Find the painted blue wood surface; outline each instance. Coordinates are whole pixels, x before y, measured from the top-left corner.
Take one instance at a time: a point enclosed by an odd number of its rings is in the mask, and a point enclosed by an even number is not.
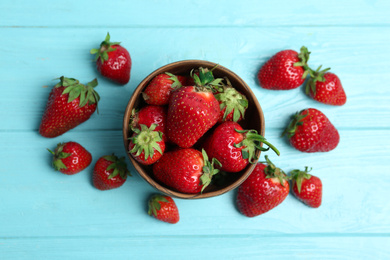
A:
[[[314,259],[390,259],[390,188],[390,91],[388,87],[390,51],[390,1],[329,1],[318,3],[303,1],[167,1],[15,1],[0,1],[1,60],[0,65],[1,92],[0,102],[0,259],[155,259],[161,255],[163,259],[252,259],[263,258]],[[314,173],[322,179],[324,186],[323,205],[318,209],[309,208],[290,196],[277,208],[261,216],[249,219],[239,213],[234,205],[235,191],[213,198],[201,200],[176,200],[182,218],[178,224],[170,225],[157,221],[146,214],[146,200],[155,191],[140,178],[128,161],[133,176],[119,189],[103,192],[97,190],[90,184],[93,165],[100,156],[113,153],[124,157],[126,152],[122,142],[122,123],[124,110],[131,95],[140,81],[152,71],[165,64],[184,59],[203,59],[219,63],[234,71],[246,81],[256,95],[265,114],[267,139],[278,147],[283,155],[271,159],[286,171],[311,165]],[[322,64],[340,76],[348,97],[347,105],[340,107],[330,107],[309,99],[301,88],[284,92],[267,91],[258,86],[255,76],[258,69],[275,52],[287,48],[298,49],[305,44],[312,53],[310,63],[314,67]],[[52,139],[42,138],[37,131],[50,89],[61,75],[77,78],[86,83],[96,77],[100,80],[97,89],[101,96],[100,114],[62,136]],[[292,148],[280,135],[293,112],[312,106],[323,111],[340,131],[341,141],[335,150],[325,154],[303,154]],[[130,51],[133,61],[131,82],[122,88],[98,76],[88,50],[99,45],[108,30],[115,41],[119,41]],[[72,140],[82,143],[93,155],[92,165],[86,170],[74,176],[67,176],[54,171],[50,165],[51,156],[45,148],[53,148],[57,143]]]

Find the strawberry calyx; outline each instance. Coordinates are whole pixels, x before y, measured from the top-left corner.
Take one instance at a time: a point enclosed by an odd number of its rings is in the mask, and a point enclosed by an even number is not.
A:
[[[221,86],[221,84],[223,80],[223,78],[214,78],[213,71],[218,65],[217,65],[210,70],[207,68],[200,67],[195,73],[195,69],[191,70],[190,75],[194,80],[195,86],[198,91],[207,91],[216,92]]]
[[[215,97],[220,103],[220,108],[221,112],[224,108],[225,110],[223,117],[224,121],[229,114],[233,111],[233,121],[236,122],[241,118],[244,118],[245,112],[248,107],[248,101],[246,97],[235,89],[236,88],[233,88],[230,82],[226,77],[225,80],[227,81],[227,85],[221,86],[223,87],[219,89],[223,90],[215,95]]]
[[[171,86],[172,90],[175,90],[182,87],[182,85],[177,76],[171,73],[167,72],[165,72],[165,74],[171,77],[167,79],[174,81],[173,82]]]
[[[277,148],[267,141],[266,138],[261,135],[257,133],[257,131],[253,129],[251,130],[239,130],[235,129],[235,131],[244,135],[244,139],[239,143],[238,144],[234,144],[234,147],[238,148],[243,147],[242,151],[241,149],[243,159],[248,159],[248,160],[251,164],[255,164],[256,163],[258,159],[255,154],[256,150],[264,151],[268,151],[271,148],[277,155],[281,155]],[[261,144],[262,142],[268,146],[267,148],[262,147]]]
[[[267,164],[266,168],[264,170],[265,175],[266,173],[266,177],[267,179],[272,178],[277,178],[282,186],[285,187],[284,185],[284,181],[289,181],[290,177],[285,174],[283,170],[275,166],[269,159],[267,155],[265,155],[265,159]]]
[[[157,217],[157,210],[158,212],[161,208],[161,206],[160,202],[164,202],[169,203],[169,202],[165,197],[165,196],[158,194],[156,194],[151,197],[148,202],[148,213],[151,217],[153,215]]]
[[[57,78],[61,81],[55,85],[56,88],[61,87],[65,87],[61,95],[68,94],[68,104],[77,98],[80,99],[79,103],[79,107],[83,107],[88,104],[97,104],[100,99],[99,94],[93,89],[99,84],[96,78],[90,82],[85,85],[80,83],[77,79],[61,76],[60,78]]]
[[[315,95],[316,95],[316,82],[324,82],[325,80],[324,75],[328,70],[329,72],[330,68],[327,68],[323,70],[321,70],[322,66],[321,64],[317,69],[318,70],[314,71],[310,69],[310,77],[307,83],[305,90],[306,94],[309,95],[310,91]]]
[[[149,129],[145,124],[140,124],[141,129],[136,128],[132,130],[137,134],[130,138],[129,139],[134,143],[134,147],[129,152],[135,156],[139,156],[143,151],[146,160],[153,157],[155,150],[156,150],[161,154],[163,154],[162,150],[158,143],[158,142],[162,141],[162,132],[158,131],[154,131],[158,124],[152,124]]]
[[[59,171],[62,169],[67,169],[67,167],[62,161],[62,159],[66,158],[72,155],[70,154],[72,153],[67,153],[63,152],[63,149],[65,145],[65,143],[59,143],[54,151],[54,152],[49,149],[47,149],[53,156],[52,164],[55,170]]]
[[[213,176],[220,172],[219,171],[219,170],[215,168],[215,164],[216,165],[219,167],[223,166],[222,165],[216,158],[212,158],[211,163],[206,152],[203,148],[202,151],[202,153],[204,164],[202,171],[203,172],[200,178],[200,180],[202,185],[201,194],[207,186],[211,183]]]
[[[304,70],[304,72],[302,76],[302,79],[306,79],[306,78],[312,70],[310,68],[307,63],[308,63],[311,51],[310,53],[307,48],[308,47],[302,46],[298,55],[298,57],[300,61],[293,64],[293,66],[297,67],[298,66],[302,67]]]
[[[108,52],[114,51],[117,49],[112,47],[112,46],[121,44],[119,43],[121,42],[110,42],[110,35],[111,34],[107,33],[105,40],[101,42],[100,47],[99,49],[94,48],[90,50],[90,54],[95,54],[95,61],[99,59],[100,57],[101,63],[108,60]]]
[[[297,186],[298,192],[299,194],[301,191],[302,183],[303,179],[305,179],[309,180],[311,177],[311,175],[307,172],[309,172],[313,169],[311,167],[309,170],[307,166],[305,166],[305,170],[303,171],[302,171],[298,169],[292,170],[290,173],[290,177]]]
[[[129,176],[132,176],[130,172],[127,168],[127,165],[125,161],[125,157],[118,158],[116,155],[112,154],[113,155],[109,155],[103,156],[104,159],[110,162],[112,162],[106,169],[106,171],[114,170],[113,171],[108,177],[108,179],[114,178],[115,177],[119,175],[122,179],[126,179],[128,175]]]
[[[287,135],[289,139],[290,138],[293,136],[294,136],[298,126],[302,125],[303,124],[302,120],[309,114],[302,114],[303,110],[299,112],[296,112],[292,117],[292,119],[289,124],[281,135],[281,137],[285,135]]]

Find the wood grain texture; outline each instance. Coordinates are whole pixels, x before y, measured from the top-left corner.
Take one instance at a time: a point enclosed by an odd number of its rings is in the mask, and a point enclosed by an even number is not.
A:
[[[176,0],[160,1],[76,1],[15,0],[0,2],[1,59],[0,66],[1,83],[0,110],[0,259],[155,259],[162,254],[162,259],[248,259],[389,259],[390,217],[389,191],[390,179],[390,92],[388,87],[390,51],[390,2],[385,0],[329,1],[318,3],[303,1],[210,1]],[[291,195],[277,208],[257,218],[245,218],[235,207],[236,190],[214,198],[198,200],[176,200],[181,216],[180,223],[173,225],[162,223],[147,215],[146,200],[156,191],[139,177],[128,159],[128,166],[133,175],[120,189],[102,192],[93,187],[91,180],[93,166],[99,157],[107,154],[126,155],[122,139],[122,124],[124,110],[135,88],[150,72],[168,63],[186,59],[203,59],[218,63],[232,70],[245,80],[257,97],[265,114],[265,137],[281,151],[281,157],[268,153],[272,161],[287,172],[297,168],[313,167],[312,173],[320,177],[324,186],[323,205],[318,209],[310,209]],[[347,105],[333,108],[308,99],[302,88],[281,92],[262,89],[257,83],[256,74],[261,65],[277,51],[288,48],[298,50],[304,44],[312,52],[309,65],[329,67],[340,76],[348,97]],[[76,78],[85,83],[97,77],[100,83],[96,89],[100,95],[99,113],[83,124],[63,135],[53,139],[42,138],[37,132],[48,95],[57,78],[62,75]],[[280,135],[293,113],[306,107],[315,107],[324,112],[340,132],[341,140],[337,148],[329,153],[305,154],[297,151]],[[99,45],[108,30],[115,41],[120,41],[131,52],[133,67],[130,83],[125,86],[115,85],[97,74],[89,50]],[[78,141],[92,153],[93,163],[84,171],[72,177],[53,171],[50,164],[51,156],[45,148],[54,148],[58,142]]]

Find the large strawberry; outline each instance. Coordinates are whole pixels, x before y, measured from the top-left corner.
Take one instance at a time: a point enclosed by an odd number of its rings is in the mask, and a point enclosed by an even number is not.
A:
[[[167,108],[163,106],[147,105],[138,110],[133,109],[130,120],[130,129],[134,130],[135,128],[141,129],[140,125],[145,125],[150,128],[152,124],[156,124],[155,131],[159,131],[163,133],[162,137],[165,142],[167,141],[166,126]]]
[[[217,123],[220,111],[219,104],[210,89],[214,86],[219,84],[222,79],[214,79],[213,75],[211,70],[200,68],[199,75],[193,74],[194,79],[196,84],[193,86],[186,86],[172,92],[169,101],[167,120],[167,131],[168,139],[182,148],[187,148],[193,146],[199,138]]]
[[[220,171],[214,168],[215,163],[220,166],[218,161],[214,159],[210,162],[206,153],[203,149],[201,152],[192,148],[181,148],[167,152],[153,165],[153,175],[157,180],[171,188],[183,193],[194,194],[201,192],[210,184],[213,176]]]
[[[96,79],[84,85],[75,79],[62,76],[59,83],[54,86],[50,93],[48,100],[39,129],[39,132],[42,136],[52,138],[63,134],[69,130],[88,120],[95,111],[100,98],[98,94],[94,89],[98,83]]]
[[[248,107],[248,101],[246,96],[236,90],[231,84],[229,80],[225,77],[227,84],[225,84],[221,87],[219,87],[215,96],[218,101],[220,105],[220,113],[219,117],[218,122],[231,121],[237,122],[243,119],[245,115],[245,112]]]
[[[331,105],[340,106],[345,104],[347,99],[346,94],[343,88],[340,80],[336,74],[328,72],[329,68],[321,71],[321,65],[317,70],[310,73],[310,77],[307,83],[306,88],[306,93],[315,100],[322,103]]]
[[[162,157],[165,147],[165,143],[162,138],[162,133],[155,130],[157,125],[153,123],[149,129],[146,125],[140,124],[141,129],[136,128],[133,135],[130,139],[129,148],[129,152],[135,160],[139,162],[144,165],[148,165],[152,164]]]
[[[259,81],[260,86],[266,89],[279,90],[288,90],[297,88],[303,84],[310,70],[307,64],[309,57],[309,53],[307,48],[303,46],[299,54],[293,50],[284,50],[277,53],[268,60],[260,69],[257,76]]]
[[[170,73],[166,72],[167,73],[162,73],[154,77],[147,86],[142,94],[143,97],[146,103],[152,105],[167,105],[169,102],[169,98],[172,91],[185,85],[189,81],[187,77],[179,75],[174,75]]]
[[[54,169],[68,175],[72,175],[77,173],[83,170],[89,166],[92,160],[91,154],[82,146],[76,142],[67,142],[65,143],[59,143],[55,149],[54,152],[48,149],[49,152],[53,154],[53,158],[52,163]]]
[[[322,184],[321,179],[315,176],[308,173],[309,171],[307,166],[303,172],[297,169],[290,172],[292,181],[292,193],[300,200],[305,204],[309,206],[314,208],[318,208],[321,204],[322,200]]]
[[[101,43],[99,49],[91,49],[90,53],[95,55],[96,66],[101,75],[119,84],[123,85],[129,82],[130,78],[131,69],[132,63],[130,55],[126,48],[122,47],[119,42],[110,42],[110,36],[108,32],[105,40]]]
[[[212,135],[207,138],[204,143],[204,148],[210,158],[216,158],[221,164],[220,170],[228,172],[238,172],[242,170],[250,163],[256,163],[257,159],[256,154],[256,150],[266,151],[270,148],[274,150],[279,156],[279,151],[255,130],[244,130],[237,122],[225,122],[217,126],[212,133]],[[261,143],[267,144],[268,148],[262,148]]]
[[[128,175],[131,176],[131,175],[127,168],[126,162],[124,157],[119,158],[113,154],[111,155],[107,155],[100,158],[98,160],[95,164],[93,174],[92,181],[93,179],[93,184],[97,189],[102,190],[107,190],[117,188],[123,185],[126,180]]]
[[[335,149],[339,142],[340,138],[338,131],[326,116],[325,114],[318,110],[313,108],[308,108],[296,113],[286,129],[283,133],[283,135],[287,135],[292,146],[300,151],[309,153],[318,152],[327,152]]]
[[[152,216],[161,221],[173,224],[177,223],[180,219],[179,212],[176,204],[172,198],[168,196],[164,195],[162,195],[156,194],[158,195],[154,195],[149,199],[148,206],[148,213],[151,217]]]
[[[236,201],[239,211],[247,217],[254,217],[265,213],[274,208],[283,202],[289,193],[289,185],[288,178],[282,170],[278,168],[265,156],[268,165],[261,163],[257,163],[255,168],[249,177],[239,186]]]

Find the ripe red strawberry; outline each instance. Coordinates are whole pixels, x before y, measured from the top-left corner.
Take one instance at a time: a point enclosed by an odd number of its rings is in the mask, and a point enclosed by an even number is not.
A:
[[[162,106],[148,105],[143,107],[138,111],[134,109],[131,116],[130,123],[131,130],[136,128],[141,129],[140,125],[145,125],[150,128],[152,124],[157,124],[155,131],[159,131],[163,133],[162,137],[165,142],[167,141],[167,137],[165,128],[166,128],[167,107]]]
[[[218,122],[231,121],[238,122],[244,118],[245,112],[248,107],[248,101],[245,95],[239,92],[231,85],[230,81],[226,77],[227,85],[220,87],[214,97],[218,100],[220,107],[220,112]]]
[[[99,158],[95,165],[93,173],[93,184],[97,189],[102,190],[107,190],[117,188],[123,185],[127,178],[127,175],[131,176],[131,175],[127,168],[124,157],[119,158],[113,154],[111,155],[107,155]]]
[[[289,184],[287,176],[282,170],[278,168],[265,156],[267,163],[267,165],[261,163],[257,163],[256,167],[249,177],[239,186],[236,201],[239,211],[247,217],[254,217],[265,213],[274,208],[283,202],[289,193]]]
[[[322,103],[331,105],[340,106],[345,104],[347,99],[346,94],[343,88],[340,80],[336,74],[328,72],[329,68],[324,70],[320,71],[321,65],[317,70],[310,73],[310,77],[306,86],[306,93],[315,100]]]
[[[218,102],[210,89],[212,86],[220,83],[222,79],[214,79],[212,72],[206,69],[201,68],[199,76],[192,74],[197,85],[183,87],[173,92],[170,97],[167,118],[167,131],[168,139],[182,148],[188,148],[194,145],[198,139],[212,127],[216,124],[218,119],[220,110]]]
[[[257,159],[256,154],[256,150],[266,151],[270,148],[274,150],[279,156],[279,151],[262,136],[258,134],[256,130],[244,130],[237,122],[224,122],[216,127],[211,136],[206,139],[204,144],[204,148],[210,158],[216,158],[221,164],[220,170],[228,172],[238,172],[242,170],[250,163],[256,163]],[[267,144],[270,147],[266,148],[261,147],[261,143]]]
[[[291,171],[291,175],[293,188],[292,191],[295,196],[305,204],[309,206],[314,208],[318,208],[321,204],[322,200],[322,184],[321,179],[313,175],[308,174],[308,167],[306,167],[304,171],[296,170]]]
[[[129,152],[135,160],[139,162],[144,165],[148,165],[152,164],[158,160],[162,156],[165,149],[165,143],[162,138],[162,133],[155,130],[157,125],[153,124],[149,129],[146,125],[140,124],[141,129],[136,128],[133,135],[130,139],[129,148]]]
[[[268,60],[260,69],[257,76],[259,81],[260,86],[266,89],[279,90],[288,90],[297,88],[303,84],[310,70],[307,64],[309,57],[309,53],[307,48],[303,46],[299,54],[293,50],[284,50],[277,53]]]
[[[287,135],[292,146],[300,151],[309,153],[318,152],[327,152],[335,149],[339,142],[340,138],[338,131],[325,115],[319,110],[312,108],[308,108],[296,113],[293,117],[290,123],[282,135]]]
[[[97,105],[100,98],[98,94],[94,89],[98,84],[96,79],[84,85],[75,79],[62,76],[59,83],[55,85],[50,93],[46,107],[42,119],[39,130],[39,132],[42,136],[50,138],[56,137],[63,134],[69,130],[88,120],[97,108]]]
[[[144,99],[147,104],[154,105],[167,105],[169,102],[169,98],[172,91],[183,86],[187,84],[189,78],[179,75],[176,76],[170,73],[166,72],[158,75],[152,79],[145,89],[145,90],[142,94]]]
[[[53,159],[52,164],[54,169],[68,175],[72,175],[77,173],[83,170],[89,166],[92,160],[91,154],[82,146],[76,142],[67,142],[65,143],[59,143],[54,151],[54,152],[48,149],[49,152],[53,154]]]
[[[90,53],[95,55],[96,66],[101,75],[119,84],[123,85],[128,83],[130,79],[131,68],[132,64],[131,58],[129,52],[125,48],[120,45],[120,42],[110,42],[110,36],[108,32],[105,40],[101,43],[99,49],[91,49]]]
[[[152,216],[161,221],[173,224],[176,224],[180,219],[179,212],[176,204],[172,198],[168,196],[164,195],[154,195],[149,199],[148,206],[149,206],[148,213],[151,217]]]
[[[201,192],[210,184],[213,176],[220,171],[214,168],[215,163],[220,166],[218,161],[214,159],[210,162],[206,153],[204,150],[201,152],[192,148],[186,148],[180,149],[181,148],[167,152],[153,165],[153,175],[157,180],[171,188],[183,193],[194,194]]]

